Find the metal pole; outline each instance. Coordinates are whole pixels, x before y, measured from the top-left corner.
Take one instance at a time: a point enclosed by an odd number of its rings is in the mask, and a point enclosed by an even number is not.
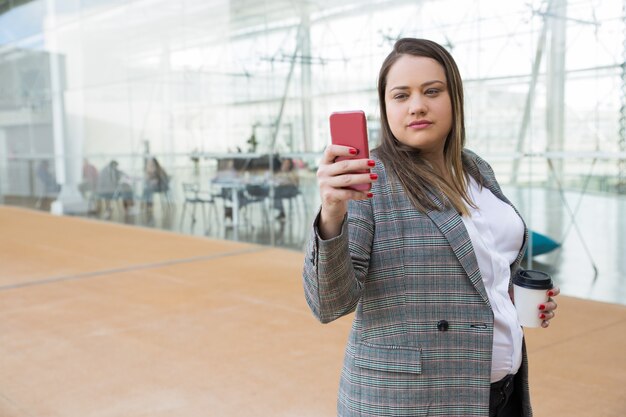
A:
[[[524,148],[524,143],[529,124],[538,76],[548,29],[547,17],[544,14],[544,19],[542,28],[539,39],[537,43],[536,51],[531,74],[531,78],[528,91],[526,98],[522,120],[517,140],[516,151],[517,155],[513,162],[511,181],[513,184],[517,184],[522,152]],[[548,0],[547,9],[546,13],[550,13],[552,8],[553,0]]]
[[[618,137],[619,143],[619,149],[621,153],[626,152],[626,0],[624,0],[623,3],[622,13],[623,43],[623,48],[622,55],[623,61],[621,65],[621,102],[619,124],[619,133]],[[626,193],[626,158],[620,158],[618,162],[618,177],[617,192],[621,194]]]
[[[269,164],[269,185],[270,213],[273,213],[275,192],[274,185],[274,158],[277,138],[286,101],[292,76],[294,71],[297,55],[300,48],[303,26],[299,25],[296,37],[296,44],[291,59],[289,72],[286,80],[284,89],[278,114],[274,126],[272,138],[270,145]],[[273,225],[270,226],[270,242],[273,247],[275,244],[275,235]]]

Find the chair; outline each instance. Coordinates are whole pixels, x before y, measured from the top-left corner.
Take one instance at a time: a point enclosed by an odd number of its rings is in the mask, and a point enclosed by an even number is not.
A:
[[[529,239],[531,243],[530,248],[528,248],[524,256],[527,257],[529,252],[532,253],[532,257],[542,255],[550,252],[556,249],[562,245],[547,236],[531,230],[530,233],[530,239]]]
[[[269,196],[269,187],[264,184],[247,184],[245,188],[245,193],[244,204],[240,207],[245,207],[247,212],[253,204],[261,205],[262,215],[263,220],[265,225],[267,223],[268,213],[267,208],[265,204],[267,199]]]
[[[162,190],[159,191],[161,201],[161,205],[168,208],[168,209],[172,206],[172,202],[170,194],[171,184],[172,184],[173,176],[169,175],[168,175],[166,179],[165,186]]]
[[[36,170],[36,186],[38,190],[37,195],[37,199],[34,206],[38,209],[42,209],[45,205],[49,206],[50,202],[56,197],[60,191],[61,187],[56,181],[54,174],[50,170],[48,160],[42,160]]]
[[[284,201],[286,200],[290,217],[295,211],[304,218],[307,212],[306,201],[302,192],[301,191],[299,186],[294,184],[286,184],[282,185],[278,185],[275,189],[275,200],[281,200],[282,205],[284,208]],[[296,205],[300,206],[298,210],[296,210]]]
[[[87,201],[88,207],[88,213],[92,214],[96,213],[97,209],[97,205],[98,199],[96,189],[96,183],[88,181],[83,180],[78,187],[83,197]]]
[[[148,208],[152,207],[154,198],[153,195],[155,194],[159,194],[160,204],[162,209],[170,209],[172,206],[172,200],[170,195],[170,191],[173,178],[173,176],[167,175],[155,186],[153,184],[153,188],[145,188],[148,186],[144,181],[144,187],[143,194],[141,198],[143,202]]]
[[[250,218],[251,208],[259,203],[262,204],[263,215],[267,217],[267,210],[264,204],[269,194],[268,186],[264,184],[247,184],[237,181],[226,181],[222,180],[218,181],[214,180],[214,184],[221,188],[221,192],[214,196],[222,199],[224,209],[225,227],[237,227],[241,224],[239,218],[242,212],[244,223],[253,226]],[[229,218],[233,222],[230,224],[226,223]],[[235,205],[238,209],[235,214]]]
[[[196,205],[200,204],[202,206],[203,220],[207,233],[210,229],[210,224],[207,220],[207,215],[205,205],[209,204],[212,208],[215,216],[217,216],[217,209],[216,211],[214,196],[205,191],[201,191],[199,185],[194,183],[182,183],[183,190],[184,202],[181,217],[181,226],[184,219],[186,208],[188,204],[192,204],[191,219],[191,225],[193,226],[196,221]]]
[[[37,198],[35,202],[35,209],[43,209],[48,210],[52,201],[57,197],[60,191],[60,186],[51,189],[44,186],[40,186],[40,190],[37,194]]]

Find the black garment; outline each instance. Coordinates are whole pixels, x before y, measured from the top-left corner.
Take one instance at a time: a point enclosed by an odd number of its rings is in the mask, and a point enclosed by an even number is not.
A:
[[[279,214],[279,218],[284,218],[284,210],[283,199],[295,198],[299,193],[299,187],[293,184],[283,184],[276,186],[275,191],[274,204],[274,208],[278,210]]]
[[[522,406],[520,396],[518,395],[519,391],[516,387],[516,380],[515,375],[508,375],[500,381],[491,384],[490,401],[490,408],[489,417],[522,417]]]

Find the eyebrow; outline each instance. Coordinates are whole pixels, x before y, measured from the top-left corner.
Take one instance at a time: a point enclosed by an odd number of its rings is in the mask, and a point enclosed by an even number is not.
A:
[[[421,87],[426,87],[437,83],[442,84],[445,86],[446,84],[445,82],[438,80],[429,80],[431,81],[427,81],[421,84]],[[410,88],[407,86],[397,86],[395,87],[394,87],[389,90],[390,92],[396,90],[406,90]]]

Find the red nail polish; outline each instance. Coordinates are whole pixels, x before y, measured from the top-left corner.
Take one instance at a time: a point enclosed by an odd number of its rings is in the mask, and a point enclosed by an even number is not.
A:
[[[375,166],[375,161],[371,160],[368,160],[368,166],[373,167]]]
[[[374,173],[371,173],[370,176],[370,178],[374,180],[378,178],[378,175]]]
[[[373,196],[373,193],[369,192],[368,194],[367,192],[367,197],[370,198],[374,197]]]
[[[549,297],[550,295],[550,297],[554,295],[554,292],[551,290],[547,293]]]
[[[353,148],[350,148],[349,151],[350,154],[355,155],[358,153],[358,150]]]
[[[545,319],[546,317],[546,315],[542,313],[543,314],[541,314],[538,316],[542,319]]]
[[[546,308],[544,304],[540,304],[542,305],[539,305],[539,309],[541,310],[545,310],[545,308]]]

